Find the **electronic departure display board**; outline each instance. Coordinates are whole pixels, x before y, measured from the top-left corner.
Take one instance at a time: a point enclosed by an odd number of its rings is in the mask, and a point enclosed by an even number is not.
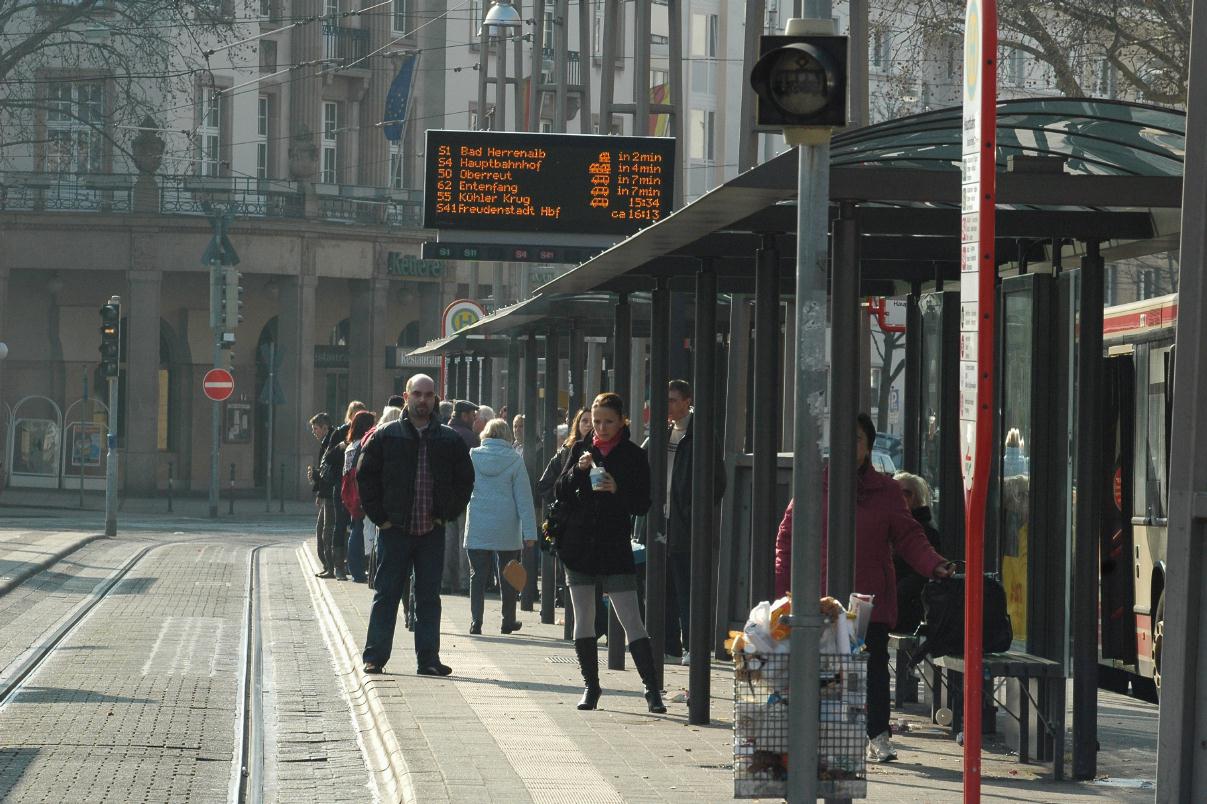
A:
[[[667,217],[672,210],[675,142],[670,138],[473,131],[428,130],[427,135],[424,216],[424,227],[445,230],[482,230],[627,235]]]

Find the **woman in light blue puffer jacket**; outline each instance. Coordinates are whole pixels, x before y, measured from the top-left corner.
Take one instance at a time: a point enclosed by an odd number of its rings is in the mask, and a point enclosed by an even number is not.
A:
[[[530,481],[522,457],[512,448],[512,433],[505,419],[497,418],[488,421],[481,434],[481,446],[470,450],[476,479],[466,518],[464,545],[470,561],[471,634],[480,634],[483,618],[485,589],[490,579],[492,567],[498,572],[502,602],[501,633],[507,634],[520,629],[521,624],[515,617],[517,593],[503,578],[503,569],[510,560],[520,560],[522,543],[535,544],[536,524]]]

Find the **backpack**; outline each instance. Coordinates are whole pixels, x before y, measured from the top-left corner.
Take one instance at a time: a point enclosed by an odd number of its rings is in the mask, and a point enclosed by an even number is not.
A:
[[[350,469],[342,475],[340,497],[343,504],[352,518],[357,519],[364,517],[365,513],[362,507],[356,477],[356,463],[362,446],[357,443],[353,456]]]
[[[911,654],[910,663],[916,665],[928,656],[962,656],[964,652],[964,614],[965,576],[928,581],[922,590],[923,620],[916,633],[925,639]],[[1008,651],[1013,640],[1012,624],[1008,613],[1004,588],[994,573],[985,573],[983,580],[983,652],[995,653]]]

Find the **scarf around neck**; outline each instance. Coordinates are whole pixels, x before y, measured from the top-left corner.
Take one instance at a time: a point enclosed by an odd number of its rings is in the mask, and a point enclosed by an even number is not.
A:
[[[618,435],[607,441],[601,440],[599,436],[593,433],[592,440],[593,446],[597,448],[605,458],[609,454],[621,440],[624,431],[616,433]]]

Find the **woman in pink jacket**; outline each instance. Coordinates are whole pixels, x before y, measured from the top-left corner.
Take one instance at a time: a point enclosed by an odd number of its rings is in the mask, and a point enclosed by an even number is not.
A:
[[[947,578],[955,568],[932,548],[922,529],[905,505],[899,484],[892,477],[876,472],[869,459],[876,432],[870,417],[862,413],[857,418],[857,471],[855,592],[876,596],[865,642],[868,653],[867,726],[869,759],[880,762],[896,759],[889,728],[889,706],[888,633],[896,622],[896,581],[893,560],[894,551],[924,577]],[[778,531],[776,542],[776,595],[780,596],[789,590],[793,512],[794,504],[790,502]],[[826,588],[828,503],[825,492],[828,486],[828,474],[823,474],[821,585],[823,596]]]

